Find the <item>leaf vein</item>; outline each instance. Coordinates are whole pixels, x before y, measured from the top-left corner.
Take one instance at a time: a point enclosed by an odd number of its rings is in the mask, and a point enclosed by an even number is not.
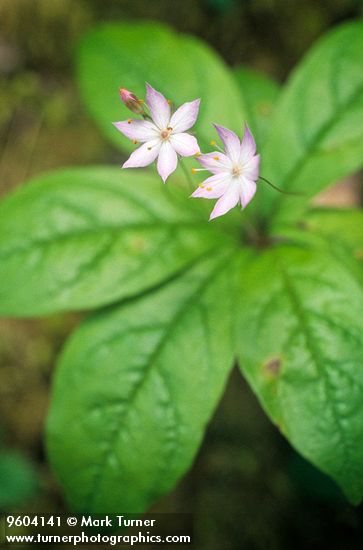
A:
[[[181,306],[170,321],[165,331],[150,357],[144,370],[142,375],[130,393],[128,400],[129,407],[134,402],[146,381],[152,371],[152,367],[157,367],[157,360],[172,333],[185,313],[191,306],[195,305],[197,297],[201,295],[205,290],[207,282],[211,280],[217,275],[225,269],[229,262],[235,254],[223,255],[223,261],[217,264],[216,268],[212,273],[208,273],[207,279],[203,279],[202,283],[196,289]],[[89,509],[92,510],[95,499],[97,495],[97,489],[102,482],[103,472],[103,466],[108,460],[112,452],[113,445],[118,438],[121,431],[120,427],[125,421],[127,417],[129,409],[122,409],[122,414],[117,416],[114,427],[110,433],[109,438],[100,462],[96,466],[96,470],[91,487],[86,499],[89,504]]]
[[[340,440],[342,444],[343,460],[339,470],[343,472],[348,462],[349,464],[350,449],[340,417],[339,413],[335,405],[335,401],[332,395],[332,390],[329,378],[320,361],[320,351],[315,341],[314,335],[310,329],[306,312],[300,302],[297,294],[287,270],[283,266],[278,258],[278,263],[285,285],[286,294],[289,298],[292,307],[300,324],[302,333],[305,339],[307,347],[318,372],[321,374],[321,379],[324,385],[327,401],[327,405],[330,409],[336,425]]]

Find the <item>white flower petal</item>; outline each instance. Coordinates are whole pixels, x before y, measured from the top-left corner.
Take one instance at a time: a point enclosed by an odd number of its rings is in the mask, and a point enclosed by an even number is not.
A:
[[[240,198],[239,189],[238,185],[235,184],[228,187],[228,189],[217,202],[211,214],[209,219],[211,220],[219,216],[223,215],[238,204]]]
[[[192,156],[200,152],[199,146],[195,137],[187,133],[180,133],[176,134],[172,134],[169,139],[170,142],[176,152],[180,155],[184,157]]]
[[[195,190],[191,196],[195,198],[199,198],[200,197],[210,199],[214,199],[219,198],[226,192],[228,188],[231,183],[231,176],[226,174],[217,174],[208,178]]]
[[[243,208],[245,208],[252,199],[256,191],[256,183],[248,178],[242,177],[240,180],[239,193],[240,201]]]
[[[168,102],[165,98],[161,93],[157,91],[148,84],[146,84],[147,93],[146,94],[146,101],[148,106],[150,110],[151,116],[154,122],[158,128],[162,130],[166,129],[169,125],[171,114],[170,106]]]
[[[232,162],[225,154],[218,151],[216,151],[209,153],[200,155],[196,159],[204,168],[211,172],[215,174],[223,172],[230,172],[232,168]]]
[[[170,125],[175,133],[183,132],[187,130],[192,127],[195,123],[199,112],[200,98],[191,102],[185,103],[178,108],[172,116],[170,120]]]
[[[227,156],[231,159],[233,163],[238,163],[240,159],[241,143],[239,137],[232,131],[220,125],[214,124],[214,128],[215,127],[224,145]]]
[[[113,123],[116,128],[127,137],[132,140],[136,140],[142,142],[150,141],[157,138],[159,134],[159,129],[150,121],[142,120],[138,120],[128,119],[130,120],[115,122]]]
[[[252,134],[247,124],[245,124],[244,134],[243,139],[241,144],[240,159],[242,163],[246,162],[255,154],[256,150],[256,144]]]
[[[252,180],[256,181],[259,177],[259,173],[260,155],[256,155],[252,157],[245,163],[243,165],[242,171],[244,176],[250,180]]]
[[[127,161],[123,164],[122,168],[132,168],[143,167],[148,165],[152,163],[156,158],[160,150],[161,142],[158,138],[157,140],[148,141],[141,146],[132,153]]]
[[[166,141],[162,143],[160,150],[157,166],[157,169],[164,182],[164,183],[170,174],[176,169],[177,165],[177,155],[175,151],[169,141]]]

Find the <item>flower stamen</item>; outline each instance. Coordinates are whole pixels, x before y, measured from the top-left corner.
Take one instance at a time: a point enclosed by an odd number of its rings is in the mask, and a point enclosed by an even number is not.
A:
[[[232,169],[232,176],[237,178],[238,177],[242,174],[242,167],[237,165],[235,165]]]
[[[224,153],[223,149],[219,146],[215,140],[212,140],[210,143],[210,145],[216,147],[220,152]]]
[[[207,171],[206,169],[202,168],[192,168],[191,171],[193,174],[198,172],[201,171]]]
[[[171,127],[167,127],[166,129],[161,131],[161,137],[163,140],[167,140],[172,132],[173,130],[173,128]]]

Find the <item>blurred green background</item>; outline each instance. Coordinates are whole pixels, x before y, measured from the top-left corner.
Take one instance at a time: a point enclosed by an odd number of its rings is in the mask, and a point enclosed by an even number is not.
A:
[[[73,77],[73,53],[76,42],[84,30],[104,20],[148,19],[166,22],[176,29],[197,35],[211,44],[231,66],[243,64],[269,74],[281,82],[314,41],[336,23],[363,15],[363,6],[361,0],[303,0],[299,2],[275,0],[0,0],[0,190],[3,195],[32,176],[49,169],[70,165],[106,163],[121,164],[121,154],[106,142],[82,106]],[[227,390],[210,426],[202,448],[193,467],[174,492],[153,508],[158,512],[194,512],[197,549],[323,549],[361,549],[363,544],[363,507],[354,508],[347,504],[334,484],[308,464],[294,452],[267,419],[241,376],[235,371],[230,379]],[[36,321],[0,320],[0,512],[64,512],[65,508],[59,488],[46,463],[41,439],[55,359],[66,337],[79,320],[77,314],[58,316]],[[357,204],[360,199],[352,178],[319,197],[319,202],[343,205]]]

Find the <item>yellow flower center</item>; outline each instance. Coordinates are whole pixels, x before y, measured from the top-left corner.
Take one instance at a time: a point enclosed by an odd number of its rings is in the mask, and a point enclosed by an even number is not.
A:
[[[242,170],[241,166],[237,165],[234,165],[232,169],[232,176],[234,177],[238,177],[242,174]]]

